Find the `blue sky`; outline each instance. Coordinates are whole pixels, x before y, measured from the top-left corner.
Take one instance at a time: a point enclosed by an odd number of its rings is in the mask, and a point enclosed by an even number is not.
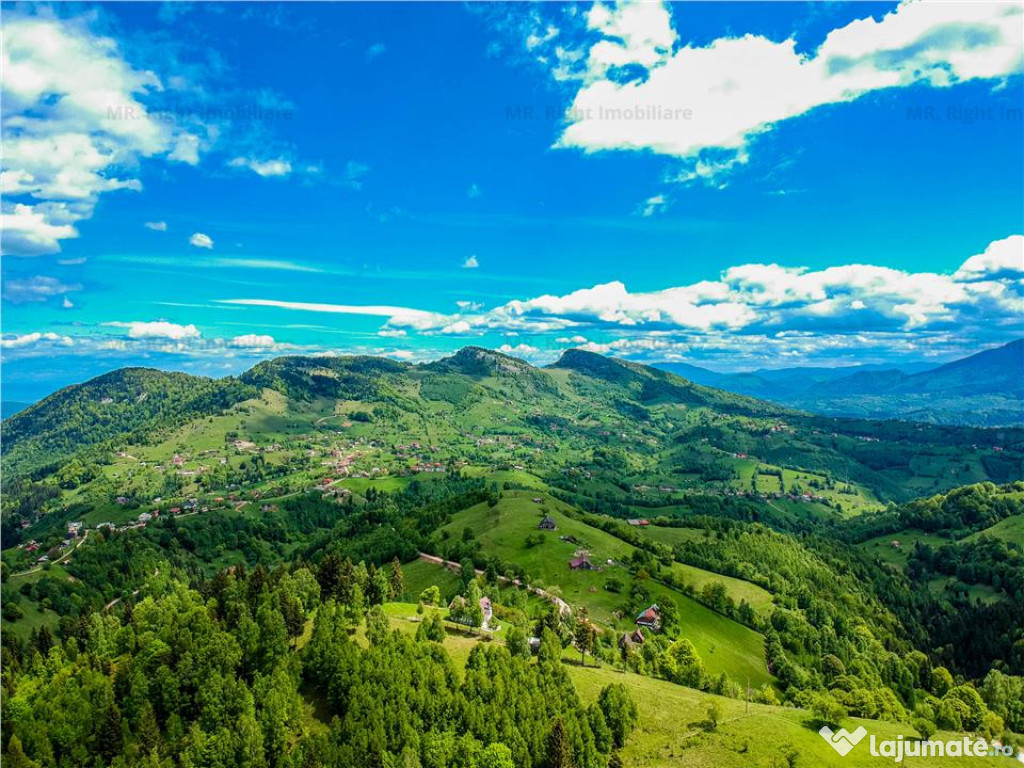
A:
[[[642,361],[674,360],[723,369],[952,359],[1021,336],[1024,302],[1021,22],[1019,4],[774,3],[661,5],[259,4],[4,6],[3,388],[5,400],[36,399],[56,388],[123,365],[149,365],[217,376],[236,373],[262,358],[284,354],[383,354],[416,362],[471,344],[499,348],[543,364],[573,345]]]

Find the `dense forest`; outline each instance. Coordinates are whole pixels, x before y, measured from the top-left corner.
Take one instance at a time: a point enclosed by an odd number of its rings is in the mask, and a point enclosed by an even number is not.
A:
[[[112,611],[79,617],[59,639],[40,631],[22,648],[6,634],[3,647],[4,751],[8,765],[365,766],[600,768],[626,739],[635,722],[635,707],[621,685],[603,692],[599,704],[583,707],[561,663],[562,644],[550,630],[544,635],[536,661],[514,645],[478,645],[469,656],[462,680],[445,650],[425,634],[415,638],[390,629],[379,604],[393,596],[387,577],[378,591],[365,567],[352,568],[346,603],[334,599],[341,588],[323,566],[317,574],[305,567],[222,571],[193,589],[168,579],[150,596]],[[310,696],[322,711],[311,712]]]

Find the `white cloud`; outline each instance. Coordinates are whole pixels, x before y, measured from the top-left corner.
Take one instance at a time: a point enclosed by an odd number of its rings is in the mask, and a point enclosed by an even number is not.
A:
[[[164,232],[168,231],[168,224],[164,221],[157,221],[155,222],[145,222],[144,226],[148,229],[155,231]]]
[[[703,162],[683,173],[683,180],[700,180],[731,169],[746,159],[746,147],[753,137],[771,130],[776,123],[805,114],[816,107],[853,101],[876,90],[922,84],[940,88],[973,79],[999,80],[1022,70],[1021,5],[1009,3],[944,3],[906,2],[877,21],[868,17],[831,31],[816,52],[800,53],[793,38],[779,42],[754,34],[716,39],[704,46],[678,45],[669,14],[660,3],[629,3],[610,8],[598,2],[588,14],[588,26],[604,37],[589,48],[587,68],[568,114],[568,123],[556,146],[577,148],[589,152],[604,150],[643,150]],[[621,76],[627,67],[640,68],[644,75],[630,78]]]
[[[71,222],[74,218],[68,215],[59,216],[65,206],[55,205],[49,206],[50,216],[45,212],[42,205],[33,206],[22,204],[15,204],[9,208],[5,206],[0,216],[0,229],[2,233],[3,255],[36,256],[59,252],[61,250],[60,241],[78,237],[78,232]]]
[[[242,348],[274,348],[276,343],[273,337],[268,335],[250,334],[233,337],[228,344],[233,347]]]
[[[973,256],[966,260],[955,276],[958,280],[971,281],[990,279],[1001,276],[1024,278],[1024,237],[1018,235],[992,242],[983,253]]]
[[[213,249],[214,243],[212,239],[207,235],[200,232],[196,232],[190,237],[189,242],[191,246],[207,249]]]
[[[69,337],[50,332],[33,332],[26,334],[7,334],[0,338],[0,347],[7,349],[12,349],[34,345],[44,341],[67,346],[73,344],[73,340]]]
[[[84,264],[88,261],[86,257],[75,257],[73,258],[57,259],[56,262],[58,265],[65,266],[75,266]]]
[[[286,177],[292,173],[292,163],[284,158],[262,160],[246,157],[236,157],[228,162],[228,167],[239,168],[244,168],[252,171],[262,177]]]
[[[504,354],[527,358],[540,354],[541,350],[534,346],[522,343],[512,346],[508,344],[504,344],[498,347],[497,351]]]
[[[465,312],[469,312],[478,311],[483,308],[484,305],[480,302],[465,300],[460,300],[455,302],[460,311]]]
[[[5,254],[32,256],[59,252],[61,240],[77,237],[76,222],[90,218],[100,195],[116,190],[141,190],[140,180],[127,176],[141,159],[159,156],[190,161],[198,158],[185,157],[178,148],[194,139],[190,134],[169,121],[157,119],[148,114],[142,100],[164,87],[155,72],[133,68],[113,39],[97,35],[88,28],[95,16],[89,13],[74,19],[58,19],[45,9],[34,13],[20,9],[6,13],[2,34],[4,172],[0,180],[9,203],[4,206]]]
[[[474,269],[479,267],[479,263],[478,259],[476,255],[471,255],[464,260],[462,267],[466,269]]]
[[[635,293],[618,280],[566,293],[510,301],[487,311],[469,301],[458,302],[459,312],[450,314],[389,305],[348,305],[282,301],[270,299],[226,299],[217,303],[278,308],[299,311],[376,316],[387,319],[378,334],[396,338],[413,334],[470,337],[490,334],[555,336],[557,344],[624,353],[654,352],[668,356],[717,344],[724,349],[732,342],[754,358],[771,349],[787,355],[808,357],[831,349],[852,351],[863,338],[886,338],[893,350],[955,329],[963,337],[1003,338],[1024,332],[1024,277],[1019,256],[1024,237],[1017,235],[989,245],[980,256],[971,257],[954,273],[912,272],[867,264],[854,264],[817,270],[776,264],[743,264],[726,269],[715,279]],[[593,340],[611,333],[626,337],[617,341]],[[753,339],[786,339],[764,344],[760,351]]]
[[[225,299],[216,303],[246,306],[274,307],[288,310],[387,317],[399,325],[414,329],[424,329],[438,326],[446,321],[448,316],[442,314],[402,307],[383,305],[344,305],[321,303],[293,302],[264,299]]]
[[[62,300],[62,304],[61,305],[63,309],[71,309],[75,306],[73,302],[65,295]]]
[[[669,55],[676,40],[676,33],[672,27],[669,12],[661,2],[644,2],[622,3],[612,8],[598,1],[592,7],[587,16],[588,28],[601,33],[605,39],[595,44],[589,51],[589,64],[591,76],[603,75],[609,68],[632,64],[653,67]]]
[[[78,284],[66,284],[56,278],[45,276],[36,276],[30,278],[10,279],[3,282],[3,298],[14,303],[41,302],[53,297],[60,296],[70,291],[82,290],[82,286]]]
[[[668,204],[664,194],[659,194],[648,198],[638,209],[637,213],[644,217],[650,217],[656,214],[662,213],[667,210]]]
[[[429,333],[469,335],[491,331],[541,334],[574,328],[597,328],[640,331],[727,332],[749,334],[797,330],[826,334],[872,331],[901,332],[945,328],[961,324],[966,330],[980,319],[1008,330],[1024,328],[1024,285],[1019,259],[1024,238],[1017,236],[991,244],[981,257],[972,257],[954,274],[911,272],[861,263],[816,270],[772,264],[743,264],[725,270],[718,278],[646,292],[631,292],[624,283],[616,281],[566,293],[512,301],[483,313],[464,307],[458,315],[421,315],[415,328],[404,324],[401,317],[390,317],[387,326]],[[1018,272],[1007,271],[1016,263]]]
[[[131,321],[129,322],[111,322],[103,323],[104,326],[127,329],[129,338],[138,340],[145,339],[167,339],[177,341],[187,339],[196,339],[200,337],[200,333],[194,324],[182,325],[164,321]]]

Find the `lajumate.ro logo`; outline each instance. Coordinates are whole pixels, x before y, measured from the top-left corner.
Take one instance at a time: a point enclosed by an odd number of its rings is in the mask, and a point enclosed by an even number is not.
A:
[[[947,741],[906,739],[901,735],[894,740],[879,741],[872,734],[869,739],[869,748],[871,756],[892,758],[894,762],[899,763],[906,757],[978,757],[1013,756],[1015,752],[1013,747],[990,743],[981,738],[975,739],[965,736],[961,739]],[[845,728],[835,732],[827,726],[820,728],[819,734],[839,754],[844,757],[858,745],[868,734],[867,730],[862,726],[849,733]]]

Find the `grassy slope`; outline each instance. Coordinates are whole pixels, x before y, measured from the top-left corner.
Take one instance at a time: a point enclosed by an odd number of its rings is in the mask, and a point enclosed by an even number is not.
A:
[[[871,757],[867,740],[863,741],[846,757],[840,757],[817,733],[817,725],[805,710],[750,704],[747,712],[745,702],[705,694],[660,680],[604,668],[583,668],[573,666],[570,673],[584,701],[594,701],[603,687],[611,683],[623,683],[630,691],[639,709],[639,724],[622,753],[624,764],[630,768],[722,768],[776,765],[783,747],[791,747],[799,753],[797,766],[832,766],[839,768],[893,765],[891,757]],[[958,765],[1012,766],[1018,764],[1010,758],[906,758],[903,764],[911,768],[953,768]],[[862,725],[880,740],[895,739],[898,734],[917,737],[910,727],[875,721],[854,719],[843,723],[850,730]],[[696,723],[705,720],[707,706],[712,700],[719,706],[721,712],[718,731],[705,734]],[[960,734],[942,732],[933,739],[961,739]]]
[[[974,540],[982,536],[990,536],[1003,539],[1008,542],[1014,543],[1020,546],[1024,546],[1024,515],[1013,515],[986,529],[980,532],[967,537],[966,541]]]
[[[470,528],[486,552],[519,564],[541,585],[547,587],[573,605],[586,605],[593,619],[603,626],[620,629],[633,628],[633,617],[623,617],[617,614],[634,579],[623,566],[606,564],[607,559],[617,561],[633,552],[634,547],[609,534],[567,517],[563,512],[568,506],[545,495],[541,504],[534,504],[532,493],[516,492],[506,495],[494,509],[482,504],[457,514],[446,528],[452,536],[460,536],[464,528]],[[693,642],[710,672],[717,674],[724,671],[737,681],[749,680],[758,686],[771,680],[763,660],[763,639],[761,635],[705,607],[691,598],[658,584],[650,584],[656,600],[660,596],[672,599],[679,610],[681,633]],[[556,520],[559,530],[544,533],[546,542],[531,549],[525,545],[526,535],[536,532],[538,523],[545,511]],[[567,563],[581,547],[589,550],[592,563],[602,564],[603,571],[571,571]],[[624,584],[623,594],[614,594],[603,587],[613,576]],[[581,545],[559,541],[561,535],[574,535]]]
[[[818,725],[807,711],[792,708],[765,706],[711,695],[653,678],[624,672],[608,667],[578,666],[573,653],[567,667],[584,704],[595,701],[603,687],[617,682],[626,686],[638,707],[638,724],[621,754],[626,768],[723,768],[776,765],[785,747],[798,751],[797,766],[852,768],[893,765],[891,758],[870,756],[868,742],[863,740],[847,757],[841,757],[816,734]],[[493,637],[450,630],[444,644],[459,670],[463,669],[473,647],[478,643],[500,640],[500,633]],[[893,740],[899,735],[913,738],[917,734],[908,726],[853,718],[842,725],[851,731],[861,724],[880,740]],[[419,619],[412,604],[389,604],[384,607],[393,628],[412,634],[416,631]],[[953,768],[964,763],[962,758],[906,758],[903,764],[911,768]],[[706,734],[698,724],[706,718],[707,705],[714,701],[721,711],[718,731]],[[972,758],[971,765],[1008,768],[1018,764],[1010,758]],[[934,738],[944,740],[962,738],[962,734],[939,732]],[[361,628],[356,639],[365,643]]]

